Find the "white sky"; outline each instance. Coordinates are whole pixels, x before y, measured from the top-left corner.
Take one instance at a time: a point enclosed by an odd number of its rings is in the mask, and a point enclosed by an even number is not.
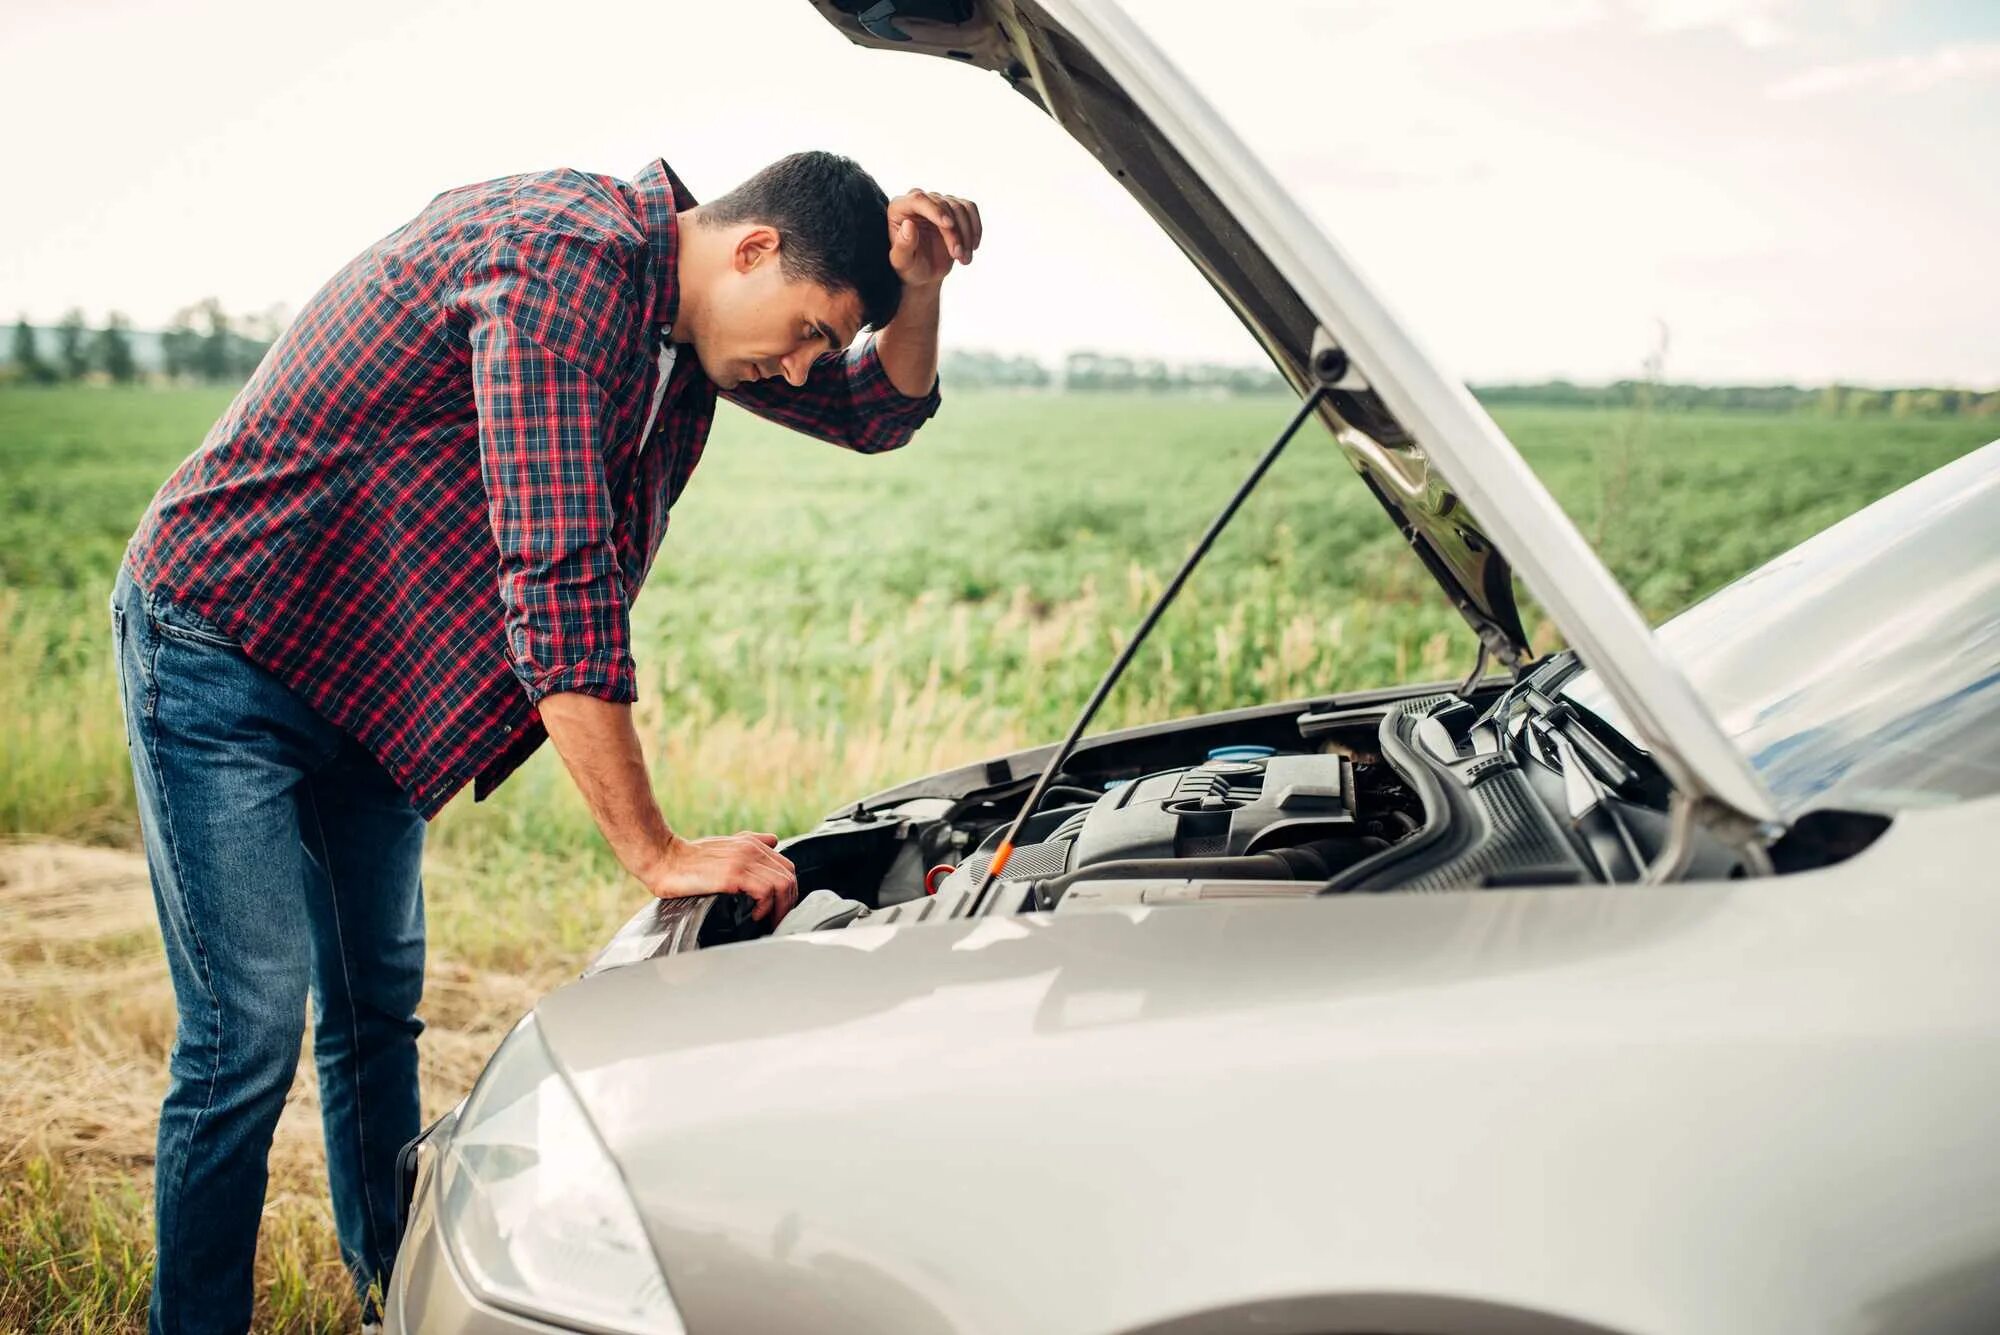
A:
[[[1128,0],[1132,10],[1453,369],[1473,379],[1632,376],[1666,324],[1670,378],[2000,385],[2000,4],[1980,0],[1350,0],[1344,3]],[[311,8],[259,0],[7,0],[0,13],[1,316],[51,321],[73,304],[97,318],[114,306],[148,327],[208,293],[235,311],[302,303],[340,263],[452,184],[561,164],[622,175],[663,154],[699,195],[716,194],[775,156],[809,146],[852,153],[894,194],[915,184],[978,198],[988,227],[980,260],[948,283],[946,342],[1055,357],[1076,346],[1179,358],[1253,359],[1256,349],[1182,257],[1081,149],[991,75],[934,60],[854,49],[799,0],[361,0]]]

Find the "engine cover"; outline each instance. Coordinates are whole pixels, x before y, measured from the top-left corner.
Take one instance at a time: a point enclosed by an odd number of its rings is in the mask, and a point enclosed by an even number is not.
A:
[[[1003,882],[1043,880],[1117,861],[1241,856],[1357,833],[1352,764],[1339,755],[1273,755],[1255,759],[1212,759],[1199,765],[1147,775],[1107,792],[1092,805],[1037,814],[1026,827],[1035,841],[1019,845],[998,879]],[[949,917],[972,892],[977,869],[988,864],[1001,834],[997,829],[939,885],[936,895],[886,906],[868,918],[872,922],[923,921],[935,913]]]
[[[1215,759],[1193,767],[1145,776],[1106,793],[1086,814],[1066,860],[1069,871],[1100,863],[1133,859],[1240,856],[1344,833],[1355,825],[1352,763],[1340,755],[1276,755],[1258,759]]]

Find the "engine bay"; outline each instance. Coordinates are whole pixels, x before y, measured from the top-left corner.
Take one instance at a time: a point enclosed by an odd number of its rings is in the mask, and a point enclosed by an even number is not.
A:
[[[1310,703],[1260,717],[1209,716],[1130,738],[1112,734],[1078,750],[1025,821],[985,912],[1058,912],[1121,903],[1637,879],[1667,838],[1664,791],[1648,791],[1646,759],[1591,733],[1583,743],[1544,741],[1556,728],[1583,735],[1574,715],[1518,682],[1469,696],[1432,692]],[[963,914],[1019,797],[1008,783],[971,787],[958,798],[861,803],[783,848],[800,868],[802,892],[825,889],[885,922]],[[1591,766],[1588,785],[1564,775]],[[878,847],[872,866],[859,848]]]
[[[1401,689],[1255,707],[1102,734],[1076,747],[1020,826],[1013,852],[981,904],[977,885],[1055,748],[1039,748],[943,772],[864,798],[777,847],[797,866],[801,900],[776,930],[779,934],[1000,913],[1073,913],[1125,906],[1555,886],[1638,884],[1672,861],[1676,874],[1718,879],[1772,870],[1746,864],[1742,851],[1688,822],[1676,830],[1670,785],[1643,751],[1560,693],[1575,660],[1564,654],[1515,679],[1461,692]],[[772,930],[750,919],[747,901],[730,896],[651,903],[618,934],[591,971],[640,958],[751,939]],[[1773,851],[1780,871],[1825,864],[1864,848],[1887,822],[1849,816],[1800,822]]]

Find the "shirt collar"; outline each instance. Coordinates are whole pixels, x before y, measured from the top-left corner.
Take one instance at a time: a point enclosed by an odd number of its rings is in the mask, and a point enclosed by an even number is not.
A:
[[[664,159],[655,159],[634,175],[630,186],[636,199],[637,213],[648,239],[655,285],[654,322],[663,328],[671,328],[677,316],[680,295],[677,275],[678,229],[677,213],[695,207],[697,202]]]

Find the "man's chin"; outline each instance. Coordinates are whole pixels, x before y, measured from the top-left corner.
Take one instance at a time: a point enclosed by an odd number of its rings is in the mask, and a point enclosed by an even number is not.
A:
[[[719,389],[731,390],[737,387],[743,380],[740,366],[731,362],[716,362],[703,352],[697,343],[692,350],[705,376]]]

